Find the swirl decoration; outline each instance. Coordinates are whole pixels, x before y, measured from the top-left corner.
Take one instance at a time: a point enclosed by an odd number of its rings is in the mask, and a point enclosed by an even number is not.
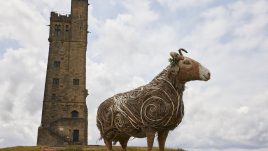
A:
[[[172,116],[173,116],[176,109],[175,110],[175,105],[171,96],[165,91],[161,89],[160,89],[153,91],[153,95],[146,100],[145,100],[141,106],[140,114],[143,125],[157,128],[158,127],[166,126],[169,122]]]
[[[153,96],[149,98],[142,104],[141,109],[141,118],[143,125],[148,126],[154,127],[158,127],[162,125],[167,125],[165,124],[169,118],[168,117],[172,116],[173,112],[173,111],[168,110],[171,108],[169,103],[166,103],[162,98],[154,96]]]
[[[121,129],[124,127],[125,121],[124,123],[125,120],[123,118],[121,114],[117,114],[114,119],[114,122],[117,129]]]

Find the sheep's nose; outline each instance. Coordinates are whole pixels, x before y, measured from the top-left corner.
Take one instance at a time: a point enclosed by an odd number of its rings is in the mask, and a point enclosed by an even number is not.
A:
[[[208,79],[209,80],[211,75],[209,71],[207,75]]]

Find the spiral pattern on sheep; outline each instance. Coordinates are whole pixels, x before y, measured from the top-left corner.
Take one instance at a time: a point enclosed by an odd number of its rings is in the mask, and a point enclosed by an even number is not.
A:
[[[144,101],[141,107],[140,116],[142,123],[145,125],[153,127],[157,127],[165,125],[169,122],[171,116],[172,117],[175,111],[174,104],[170,99],[169,96],[153,96]]]
[[[124,125],[125,122],[124,121],[121,115],[122,114],[117,114],[114,119],[115,126],[119,129],[121,129]]]

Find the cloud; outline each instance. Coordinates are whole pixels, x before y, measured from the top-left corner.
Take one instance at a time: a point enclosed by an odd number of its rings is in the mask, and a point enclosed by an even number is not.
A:
[[[204,11],[200,16],[202,20],[199,24],[182,42],[190,47],[194,50],[201,49],[204,56],[197,60],[204,60],[212,72],[212,80],[208,82],[207,89],[204,85],[195,98],[192,89],[189,93],[190,97],[186,94],[185,99],[185,104],[189,109],[186,108],[186,114],[184,122],[181,126],[181,129],[176,129],[177,135],[177,142],[181,142],[183,146],[187,146],[190,148],[204,148],[203,150],[210,148],[217,148],[221,150],[228,148],[258,148],[267,147],[267,134],[261,134],[267,130],[267,126],[263,126],[263,122],[268,120],[263,118],[265,114],[263,108],[267,103],[265,86],[263,84],[263,74],[268,72],[267,68],[257,68],[264,64],[267,58],[267,54],[262,44],[266,42],[266,36],[260,32],[266,32],[267,24],[263,19],[267,17],[267,13],[262,9],[258,11],[257,7],[262,5],[255,3],[253,4],[240,1],[223,6],[218,6]],[[245,7],[247,11],[244,9],[237,9],[237,7]],[[254,99],[259,95],[264,97],[262,98]],[[191,124],[187,124],[188,120]],[[258,2],[263,4],[263,1]],[[187,99],[192,102],[187,102]],[[194,100],[201,100],[197,102]]]
[[[186,0],[188,1],[180,0],[157,0],[160,4],[166,6],[172,11],[184,10],[195,9],[195,8],[203,6],[208,4],[212,2],[212,0]]]
[[[42,94],[44,89],[44,85],[45,69],[45,63],[39,60],[38,56],[33,50],[29,49],[23,49],[21,48],[17,50],[8,49],[0,61],[0,69],[2,72],[0,76],[1,81],[0,82],[1,96],[2,96],[0,100],[1,104],[0,108],[1,112],[0,117],[1,139],[3,140],[0,144],[0,146],[6,146],[18,144],[25,145],[31,145],[36,139],[36,131],[33,131],[39,123],[39,119],[41,115],[41,106],[40,102],[42,99]]]
[[[191,150],[264,150],[268,147],[268,126],[267,111],[268,85],[267,79],[268,69],[265,65],[268,59],[267,22],[267,1],[263,0],[255,1],[231,1],[224,3],[209,0],[199,1],[159,1],[142,0],[121,2],[117,1],[100,1],[91,1],[89,9],[89,36],[87,56],[87,86],[89,93],[87,100],[89,111],[89,144],[104,144],[97,141],[99,133],[96,127],[95,118],[98,105],[107,98],[117,93],[126,91],[147,83],[168,65],[168,55],[170,51],[174,51],[181,47],[186,48],[189,52],[188,56],[200,61],[203,65],[209,68],[212,74],[212,79],[207,82],[190,82],[184,94],[185,116],[182,123],[178,128],[171,132],[167,140],[167,147],[184,148]],[[0,104],[0,146],[29,145],[36,145],[37,129],[40,123],[48,49],[48,34],[49,14],[51,10],[58,10],[62,12],[70,12],[70,2],[63,3],[59,0],[40,1],[34,0],[27,1],[11,0],[0,5],[0,42],[1,46],[0,69]],[[142,139],[131,140],[129,145],[146,145],[146,141]],[[109,9],[104,9],[102,4],[106,4]]]
[[[23,145],[31,145],[35,143],[37,130],[36,126],[40,124],[41,108],[42,104],[40,104],[44,88],[44,84],[47,54],[48,45],[47,44],[47,36],[39,36],[41,35],[45,35],[48,31],[45,23],[46,21],[38,12],[33,4],[20,1],[11,0],[1,5],[0,14],[1,21],[0,26],[0,44],[11,41],[12,42],[2,47],[0,61],[0,68],[1,72],[0,77],[0,91],[1,97],[0,101],[1,105],[0,108],[1,112],[0,117],[0,129],[1,127],[0,137],[1,141],[0,146]]]

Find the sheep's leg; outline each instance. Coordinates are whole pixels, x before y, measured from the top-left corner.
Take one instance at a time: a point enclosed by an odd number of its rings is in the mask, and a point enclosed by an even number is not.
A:
[[[126,151],[127,144],[128,142],[130,137],[126,137],[119,140],[119,141],[122,147],[123,151]]]
[[[155,136],[155,132],[151,131],[147,131],[146,133],[147,141],[147,151],[152,151],[152,149],[154,141]]]
[[[107,150],[108,151],[112,151],[112,141],[108,141],[110,140],[104,138],[104,142],[106,146]]]
[[[158,134],[158,139],[159,147],[159,151],[164,151],[166,139],[168,135],[169,131],[159,131]]]

